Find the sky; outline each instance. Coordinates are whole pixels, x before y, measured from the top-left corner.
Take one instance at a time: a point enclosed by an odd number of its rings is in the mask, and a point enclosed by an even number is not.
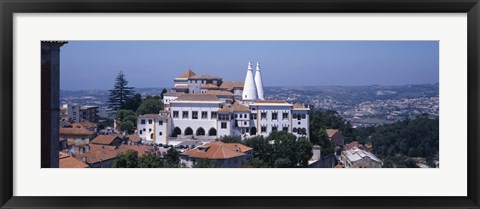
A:
[[[65,90],[78,90],[111,89],[117,75],[121,70],[125,74],[130,86],[137,88],[160,87],[173,87],[173,79],[188,69],[193,70],[196,74],[220,76],[225,81],[244,81],[249,60],[253,63],[260,62],[264,86],[343,86],[378,85],[433,84],[439,81],[439,41],[69,41],[69,43],[61,47],[60,64],[60,89]]]

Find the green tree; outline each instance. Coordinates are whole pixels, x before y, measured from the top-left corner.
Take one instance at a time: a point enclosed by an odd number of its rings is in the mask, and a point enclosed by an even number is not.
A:
[[[224,135],[226,136],[221,136],[218,140],[225,143],[241,143],[242,141],[240,136],[228,135]]]
[[[125,77],[125,73],[124,75],[122,71],[117,75],[113,90],[109,90],[110,94],[110,96],[108,100],[108,107],[112,110],[116,112],[117,110],[122,109],[124,108],[127,101],[133,94],[134,93],[133,88],[134,87],[128,87],[128,82]]]
[[[180,165],[180,152],[173,148],[170,148],[167,152],[164,157],[168,166],[171,167],[179,167]]]
[[[132,95],[134,96],[130,98],[126,101],[124,109],[135,111],[136,111],[142,102],[142,100],[141,95],[137,93],[138,94]]]
[[[139,158],[138,167],[141,168],[161,168],[165,167],[165,164],[162,159],[158,156],[154,154],[146,154],[148,155],[143,155],[143,156]]]
[[[127,132],[128,134],[132,134],[134,133],[136,128],[135,127],[134,123],[128,120],[125,120],[121,122],[120,126],[120,130],[123,131]]]
[[[160,99],[163,99],[164,98],[164,94],[168,92],[167,89],[164,88],[161,93],[160,95]]]
[[[128,116],[135,116],[135,112],[131,110],[121,109],[116,112],[116,120],[121,121]]]
[[[242,168],[270,168],[270,165],[259,158],[254,158],[250,160],[242,162],[241,167]]]
[[[290,159],[286,158],[279,158],[274,161],[274,167],[277,168],[286,168],[293,167],[291,162]]]
[[[115,168],[137,168],[139,163],[138,154],[136,151],[132,150],[128,150],[128,151],[117,156],[117,157],[114,162],[112,167]]]
[[[163,103],[159,97],[148,97],[144,99],[140,105],[137,110],[137,112],[139,115],[150,114],[158,114],[161,109],[163,109]]]
[[[213,160],[207,159],[200,159],[196,161],[196,162],[193,166],[193,168],[219,168],[224,167],[221,164]]]

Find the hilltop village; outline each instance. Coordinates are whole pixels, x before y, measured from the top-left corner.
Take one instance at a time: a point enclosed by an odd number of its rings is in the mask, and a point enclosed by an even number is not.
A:
[[[174,86],[162,95],[163,108],[157,113],[140,114],[136,118],[135,130],[132,134],[122,130],[120,121],[115,121],[113,127],[99,126],[102,122],[98,120],[98,107],[73,104],[64,104],[61,110],[60,133],[60,167],[103,167],[120,167],[126,155],[132,155],[139,159],[149,157],[173,164],[177,167],[264,167],[321,167],[325,168],[366,167],[382,167],[383,162],[370,152],[372,147],[354,142],[346,145],[341,132],[337,129],[326,129],[330,147],[334,147],[335,151],[327,157],[321,155],[321,146],[310,144],[310,108],[304,104],[292,103],[282,100],[267,100],[264,89],[260,64],[256,62],[255,71],[249,62],[244,81],[224,81],[220,76],[201,75],[189,69],[174,78]],[[272,151],[267,152],[256,150],[253,142],[264,142],[268,143],[262,146]],[[261,163],[257,162],[260,155],[271,153],[274,162],[268,162],[264,157]],[[280,156],[275,161],[274,156]]]

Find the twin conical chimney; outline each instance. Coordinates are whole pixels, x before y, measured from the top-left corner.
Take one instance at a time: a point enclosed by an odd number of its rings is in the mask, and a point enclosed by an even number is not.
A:
[[[261,75],[260,70],[260,65],[257,61],[255,77],[255,82],[257,91],[257,95],[259,100],[263,100],[265,99],[264,97],[263,84]]]
[[[257,91],[253,75],[252,66],[251,62],[249,62],[246,76],[244,84],[244,87],[242,95],[242,100],[256,100],[257,98]]]

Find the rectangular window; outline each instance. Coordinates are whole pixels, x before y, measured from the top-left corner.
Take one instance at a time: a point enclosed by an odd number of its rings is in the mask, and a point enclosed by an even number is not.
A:
[[[217,117],[217,112],[211,112],[211,119],[216,119]]]
[[[141,124],[145,124],[145,120],[143,118],[141,121]]]
[[[149,119],[148,122],[150,124],[152,124],[152,119]]]
[[[285,111],[282,115],[282,119],[284,120],[288,120],[288,113],[285,113]]]
[[[235,114],[235,118],[238,118],[238,114]]]
[[[198,119],[198,111],[192,111],[192,119]]]
[[[272,112],[272,120],[277,120],[278,118],[278,113],[276,112]]]
[[[227,127],[227,123],[226,122],[222,122],[221,124],[221,128],[224,129],[228,128]]]
[[[208,112],[206,111],[202,111],[201,119],[202,118],[203,119],[207,119],[208,117]]]
[[[247,114],[244,114],[244,118],[247,118]]]
[[[189,112],[187,111],[182,111],[182,118],[184,119],[188,119],[189,117]]]
[[[262,120],[266,120],[267,113],[266,112],[262,112],[261,114],[261,118]]]
[[[141,130],[139,132],[141,136],[143,133],[143,131]]]
[[[179,111],[173,111],[173,118],[178,118],[179,116]]]
[[[160,137],[162,134],[162,132],[159,132]]]
[[[163,121],[161,119],[159,122],[159,125],[163,125]]]
[[[261,132],[264,133],[266,133],[267,129],[267,127],[266,126],[262,126],[261,128]]]
[[[274,126],[272,126],[272,131],[277,131],[278,129],[278,127]]]
[[[284,127],[283,126],[282,131],[284,131],[288,132],[288,127]]]

